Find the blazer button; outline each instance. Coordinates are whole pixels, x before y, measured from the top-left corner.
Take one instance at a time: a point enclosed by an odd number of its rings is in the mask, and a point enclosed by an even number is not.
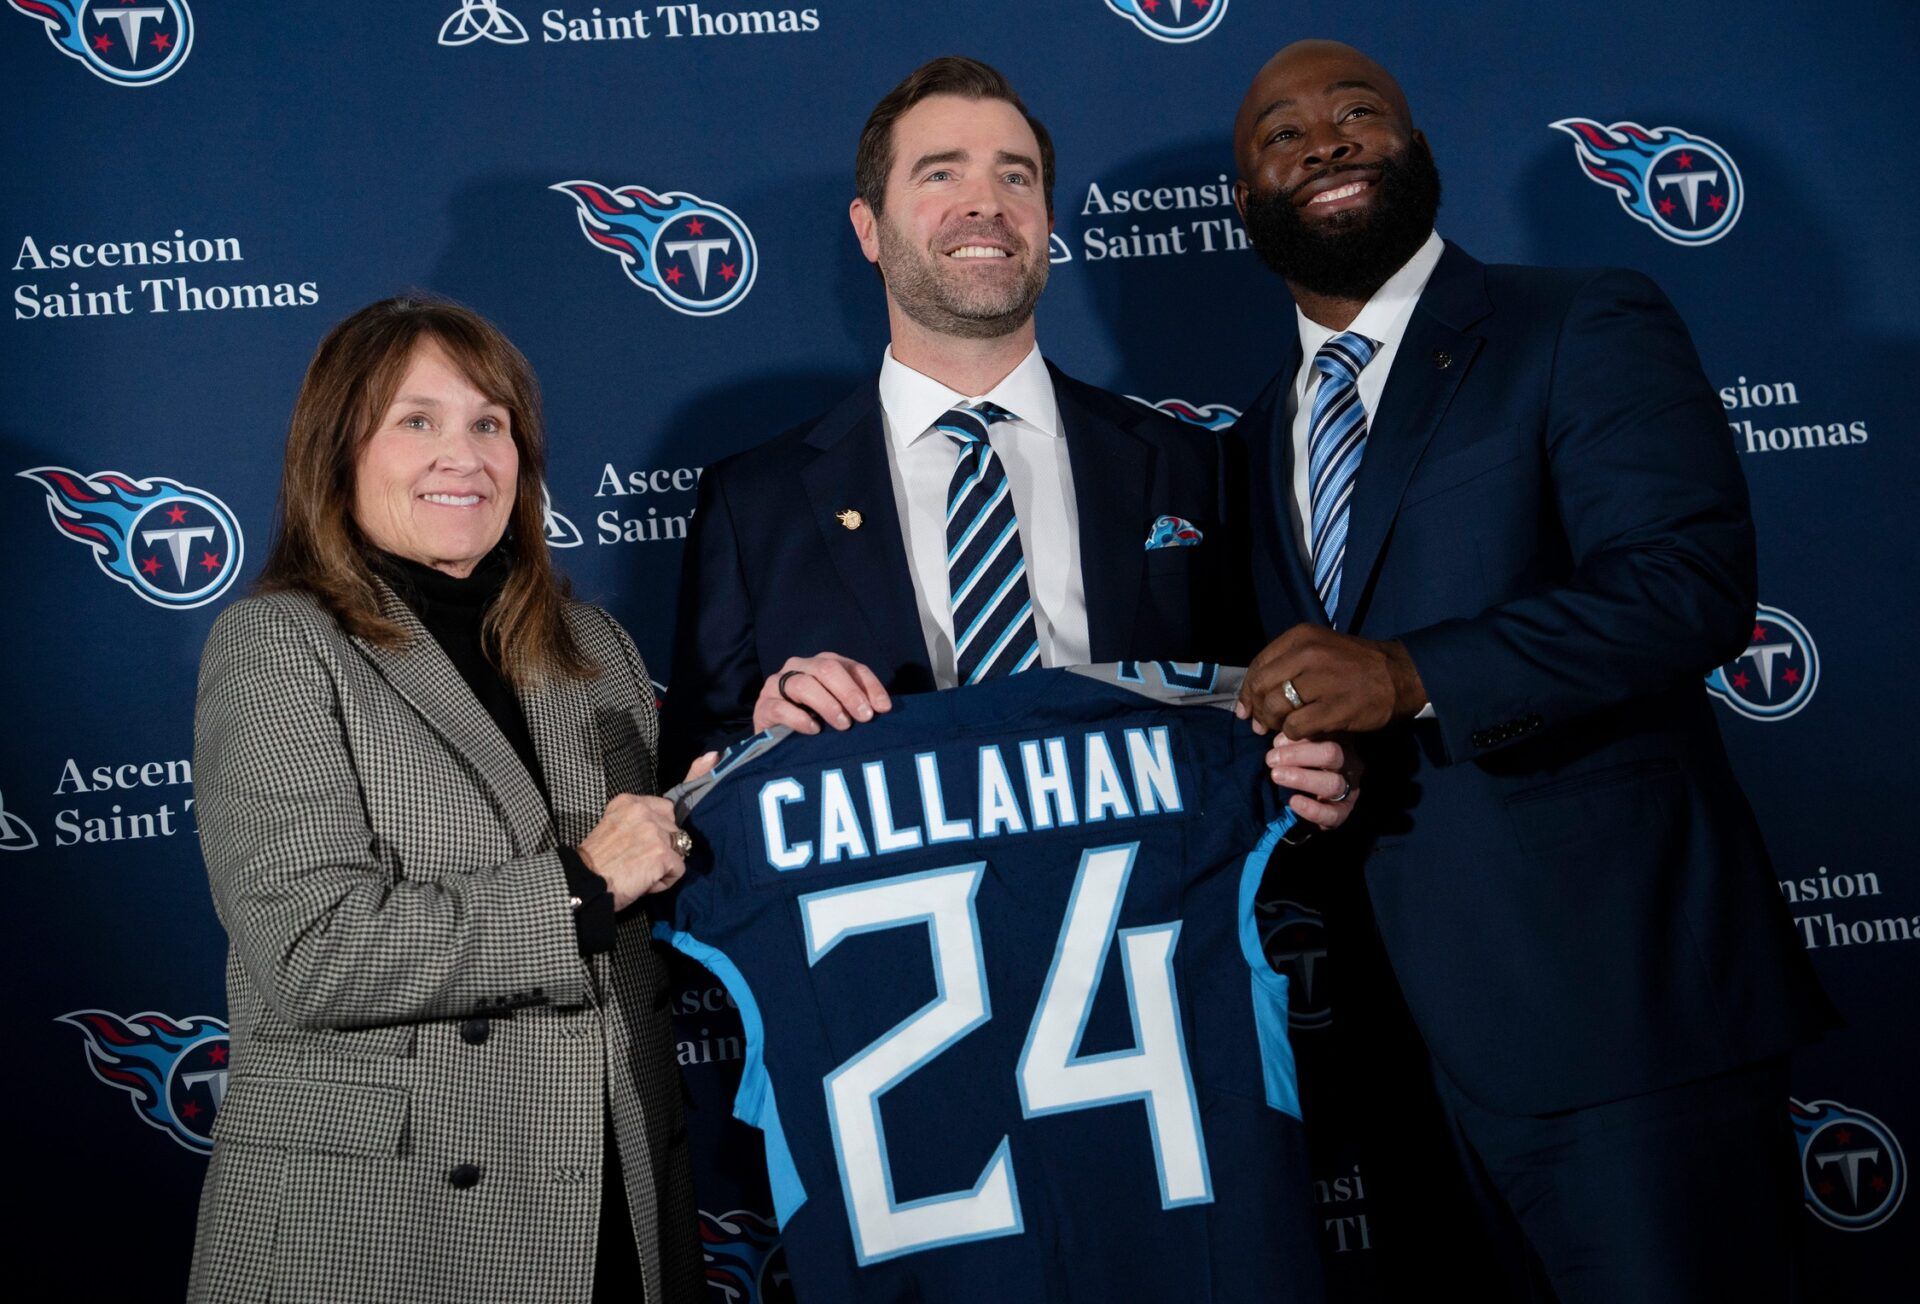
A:
[[[482,1171],[478,1165],[467,1163],[452,1168],[447,1175],[450,1185],[459,1190],[467,1190],[478,1184],[481,1179]]]
[[[464,1043],[475,1046],[483,1044],[490,1036],[490,1023],[486,1017],[474,1017],[466,1020],[460,1025],[459,1034]]]

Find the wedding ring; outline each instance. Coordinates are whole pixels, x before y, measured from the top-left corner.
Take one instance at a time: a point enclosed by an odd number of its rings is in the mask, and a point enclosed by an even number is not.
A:
[[[694,846],[694,841],[691,835],[685,831],[676,829],[673,833],[671,839],[671,844],[676,853],[683,858],[690,854]]]
[[[1294,709],[1303,708],[1306,704],[1290,679],[1283,682],[1282,689],[1283,694]]]
[[[807,673],[799,670],[790,670],[781,674],[777,682],[777,692],[784,700],[793,705],[808,709],[802,704],[797,702],[787,694],[786,685],[791,678]]]
[[[1352,793],[1352,782],[1343,775],[1343,789],[1338,795],[1325,799],[1332,804],[1344,803]]]

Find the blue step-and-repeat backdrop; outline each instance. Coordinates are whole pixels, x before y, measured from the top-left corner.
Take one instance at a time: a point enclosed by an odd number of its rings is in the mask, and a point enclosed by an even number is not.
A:
[[[1912,1298],[1920,1225],[1904,1146],[1920,1146],[1920,879],[1911,851],[1916,505],[1916,75],[1920,11],[1907,3],[1688,5],[1642,0],[1575,6],[1307,0],[792,0],[614,3],[454,0],[288,5],[185,0],[10,0],[0,11],[0,80],[14,89],[0,227],[7,274],[0,436],[0,551],[7,559],[0,806],[7,989],[4,1027],[13,1278],[52,1298],[164,1299],[181,1291],[224,1061],[223,951],[195,836],[190,739],[196,660],[216,612],[247,589],[267,546],[286,421],[307,358],[330,325],[367,302],[413,286],[457,297],[503,325],[544,381],[552,434],[550,538],[579,591],[624,621],[670,695],[669,625],[700,469],[814,413],[875,372],[887,334],[880,290],[847,227],[855,136],[875,99],[929,56],[972,53],[1004,69],[1058,139],[1057,225],[1039,329],[1044,350],[1072,373],[1204,423],[1226,422],[1262,383],[1293,325],[1283,289],[1249,251],[1230,204],[1229,123],[1251,74],[1279,45],[1309,34],[1353,41],[1400,75],[1447,181],[1440,230],[1484,260],[1638,267],[1661,282],[1691,324],[1753,491],[1764,583],[1750,648],[1706,683],[1777,860],[1780,891],[1848,1027],[1800,1055],[1793,1075],[1814,1283],[1834,1299]],[[688,968],[678,993],[679,1056],[691,1093],[715,1300],[782,1299],[755,1142],[725,1118],[742,1043],[719,984]],[[1334,1279],[1364,1297],[1368,1256],[1391,1252],[1369,1225],[1365,1173],[1332,1137],[1315,1188]],[[1275,905],[1266,920],[1272,955],[1294,974],[1302,1055],[1338,1020],[1337,973],[1309,904]],[[697,198],[716,221],[651,277],[630,252],[658,236],[599,219],[635,190]],[[108,491],[128,506],[112,526],[79,522],[70,504]]]

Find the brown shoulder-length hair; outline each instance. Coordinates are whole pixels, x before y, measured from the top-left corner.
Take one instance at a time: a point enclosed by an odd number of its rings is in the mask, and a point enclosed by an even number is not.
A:
[[[537,384],[528,361],[492,323],[462,305],[426,296],[401,296],[376,302],[346,318],[322,340],[308,368],[290,421],[273,544],[258,583],[262,590],[301,590],[317,597],[346,631],[383,646],[400,646],[407,634],[383,613],[372,563],[373,548],[354,520],[355,483],[360,453],[382,420],[420,342],[434,340],[470,384],[507,411],[518,456],[516,495],[505,534],[512,562],[502,591],[485,616],[482,645],[495,665],[514,684],[524,686],[555,673],[590,676],[597,670],[582,652],[561,615],[569,589],[554,573],[544,534],[544,432]]]

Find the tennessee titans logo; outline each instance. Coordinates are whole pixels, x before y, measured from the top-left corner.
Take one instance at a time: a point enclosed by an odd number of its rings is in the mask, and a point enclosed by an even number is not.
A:
[[[238,523],[225,504],[210,494],[163,477],[137,480],[117,472],[100,472],[90,476],[60,467],[43,467],[18,473],[45,489],[50,519],[63,534],[92,548],[100,570],[157,606],[179,609],[197,607],[215,599],[230,586],[242,567],[243,541]]]
[[[1744,188],[1737,168],[1729,155],[1714,142],[1667,127],[1648,129],[1627,121],[1606,126],[1578,117],[1549,124],[1573,137],[1579,162],[1590,180],[1614,189],[1624,210],[1669,241],[1683,245],[1704,245],[1718,240],[1734,226],[1743,205]]]
[[[1157,40],[1170,43],[1185,43],[1207,36],[1218,24],[1228,8],[1228,0],[1105,0],[1109,9],[1127,19],[1142,31]]]
[[[1289,979],[1289,1027],[1295,1030],[1321,1029],[1331,1025],[1332,1012],[1324,963],[1327,955],[1324,923],[1320,912],[1292,900],[1257,901],[1255,912],[1264,952],[1270,965]]]
[[[589,181],[569,181],[549,187],[575,200],[581,231],[591,243],[620,258],[628,278],[678,312],[694,316],[713,316],[737,306],[750,290],[757,273],[757,250],[747,226],[730,210],[681,191],[656,194],[636,185],[611,190]]]
[[[180,1023],[163,1014],[147,1012],[124,1019],[105,1011],[83,1009],[56,1019],[81,1030],[88,1064],[96,1079],[129,1093],[135,1109],[145,1122],[168,1133],[181,1146],[204,1155],[212,1149],[211,1129],[226,1088],[229,1050],[228,1026],[210,1016],[194,1016]]]
[[[1748,649],[1733,661],[1708,675],[1707,689],[1741,715],[1766,723],[1791,717],[1807,705],[1817,686],[1819,671],[1818,651],[1805,626],[1787,612],[1763,605],[1758,607]]]
[[[742,1209],[719,1215],[700,1211],[700,1230],[709,1300],[716,1304],[789,1304],[793,1298],[783,1258],[779,1256],[779,1233],[772,1220]]]
[[[123,86],[147,86],[166,79],[183,64],[192,46],[193,18],[185,0],[144,0],[136,5],[103,3],[98,0],[7,0],[15,10],[44,22],[49,40],[66,55],[78,60],[98,77]]]
[[[38,845],[37,836],[31,827],[21,818],[11,814],[4,809],[4,796],[0,794],[0,851],[25,851],[34,849]]]
[[[1226,429],[1239,419],[1241,412],[1223,404],[1197,405],[1178,398],[1167,399],[1156,403],[1128,394],[1133,400],[1189,423],[1214,431]]]
[[[1904,1155],[1894,1134],[1876,1117],[1827,1099],[1804,1104],[1793,1099],[1790,1105],[1800,1155],[1806,1207],[1817,1219],[1841,1231],[1864,1231],[1888,1221],[1903,1200],[1906,1177]]]

